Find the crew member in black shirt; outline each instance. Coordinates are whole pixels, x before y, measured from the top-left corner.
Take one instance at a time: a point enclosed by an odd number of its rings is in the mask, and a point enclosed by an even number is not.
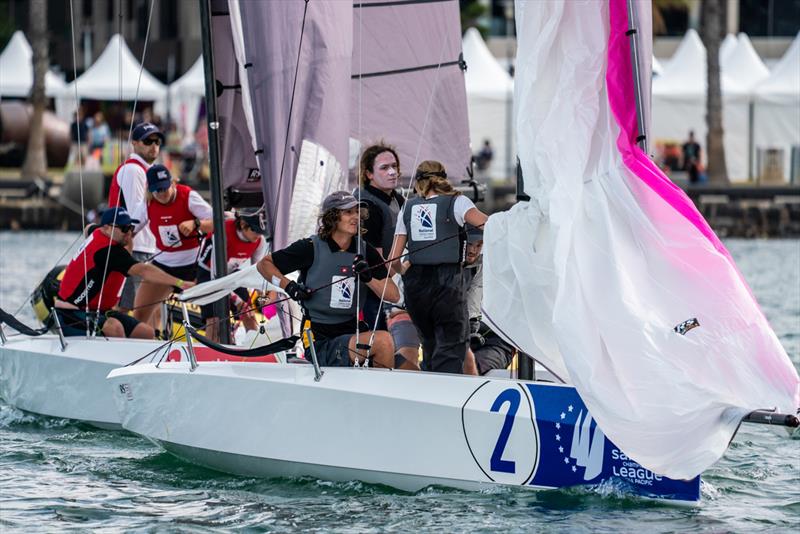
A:
[[[356,341],[358,307],[363,308],[363,302],[368,291],[379,294],[385,290],[385,300],[392,302],[399,300],[399,291],[391,279],[386,280],[388,273],[380,254],[357,238],[359,222],[363,209],[353,195],[345,191],[337,191],[323,200],[318,233],[310,238],[302,239],[263,258],[258,264],[258,270],[265,279],[283,288],[290,297],[302,304],[310,317],[315,349],[321,366],[348,366],[358,357],[359,364],[365,361],[367,351],[355,345],[369,343],[372,331],[361,331]],[[393,368],[395,361],[392,339],[388,332],[376,330],[371,348],[372,360],[375,367]],[[300,271],[298,282],[291,281],[283,275]],[[364,251],[365,258],[359,254],[359,249]]]

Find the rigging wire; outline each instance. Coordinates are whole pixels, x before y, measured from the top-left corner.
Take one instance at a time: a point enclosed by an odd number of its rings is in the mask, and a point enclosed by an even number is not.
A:
[[[136,109],[138,102],[138,98],[147,50],[151,26],[153,12],[154,0],[151,0],[145,37],[137,83],[132,109],[132,117],[135,116]],[[106,279],[108,265],[110,258],[111,239],[109,237],[109,252],[106,257],[102,278],[99,295],[102,296]],[[122,38],[120,33],[119,52],[119,63],[120,73],[119,78],[120,100],[122,96],[122,79],[121,60]],[[130,143],[133,127],[134,120],[131,120],[128,136],[128,143]],[[119,205],[119,199],[122,193],[121,186],[117,192],[117,205]],[[116,225],[117,211],[112,221],[112,232]],[[97,311],[99,313],[102,298],[98,298]],[[120,11],[120,17],[123,12]]]
[[[358,32],[359,62],[358,87],[358,137],[360,144],[362,139],[363,103],[362,97],[363,89],[363,14],[362,16],[363,0],[359,0],[358,12]],[[357,221],[357,234],[356,239],[358,256],[362,256],[362,220],[361,213],[362,191],[360,162],[361,158],[359,158],[358,163],[357,181],[356,186],[358,198],[359,214]],[[357,348],[360,343],[360,322],[358,318],[361,312],[360,301],[361,284],[360,283],[360,275],[357,274],[354,281],[356,300],[356,342]],[[365,363],[368,361],[370,355],[372,339],[367,345]],[[354,367],[359,367],[359,360],[357,356],[354,361]],[[380,306],[377,314],[381,313]],[[366,247],[364,251],[364,256],[366,256]],[[363,155],[363,143],[362,145],[362,157]]]
[[[83,178],[83,157],[81,139],[81,129],[80,102],[79,97],[75,37],[74,11],[73,0],[70,0],[71,45],[73,60],[74,90],[75,94],[76,116],[76,125],[78,145],[78,164],[80,191],[80,202],[81,226],[85,221],[85,208]],[[86,253],[83,253],[84,281],[84,287],[88,287],[88,267]],[[86,334],[89,338],[90,329],[89,316],[87,313],[86,318]],[[59,259],[56,264],[60,261]]]
[[[421,147],[425,137],[425,132],[431,112],[434,99],[439,81],[448,39],[445,33],[442,45],[437,66],[434,75],[434,82],[428,102],[427,107],[417,145],[413,168],[411,169],[416,169],[418,164],[421,151]],[[391,269],[389,269],[382,288],[380,301],[378,307],[378,311],[372,329],[368,345],[371,346],[374,340],[376,330],[385,299],[385,294],[391,274]],[[415,174],[410,174],[407,187],[406,187],[403,195],[404,201],[403,206],[398,216],[402,216],[412,190],[412,184],[415,178]],[[397,243],[398,236],[395,232],[392,243],[392,251]],[[445,240],[440,240],[424,247],[425,248]],[[403,257],[402,251],[400,251],[400,255],[395,259],[399,259]],[[386,265],[385,261],[382,265]]]
[[[295,99],[302,48],[305,33],[305,29],[309,0],[304,0],[304,6],[302,22],[294,75],[286,128],[281,161],[281,169],[279,175],[279,179],[276,191],[280,192],[284,176],[292,117]],[[274,241],[275,225],[275,214],[277,210],[278,195],[276,195],[274,204],[271,208],[270,212],[272,221],[270,221],[271,229],[271,233]],[[269,201],[265,197],[264,201],[265,205]]]

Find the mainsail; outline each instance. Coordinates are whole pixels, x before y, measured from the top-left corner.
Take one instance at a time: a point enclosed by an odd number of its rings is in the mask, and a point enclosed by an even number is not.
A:
[[[398,146],[404,165],[410,167],[421,158],[441,159],[454,177],[464,176],[470,160],[464,81],[460,60],[461,43],[458,2],[454,0],[409,1],[383,0],[263,2],[213,0],[214,38],[218,85],[223,87],[219,104],[222,163],[225,187],[251,191],[261,189],[274,249],[285,246],[293,234],[307,231],[298,216],[313,220],[322,194],[344,182],[347,176],[351,136],[364,145],[383,139]],[[303,185],[299,195],[294,187],[299,168]]]
[[[518,55],[515,87],[517,136],[526,194],[532,199],[490,219],[485,232],[484,314],[505,336],[565,380],[574,384],[601,430],[631,458],[656,473],[679,479],[695,477],[722,456],[744,415],[758,408],[794,414],[800,404],[800,378],[726,249],[681,190],[672,184],[635,144],[637,131],[626,0],[575,2],[517,2]],[[650,3],[636,2],[640,17],[650,19]]]

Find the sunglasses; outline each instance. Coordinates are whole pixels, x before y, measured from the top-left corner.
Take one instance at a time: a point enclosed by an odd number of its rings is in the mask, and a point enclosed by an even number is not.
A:
[[[126,224],[128,225],[118,225],[117,227],[122,233],[126,233],[130,232],[134,229],[134,225],[130,224]]]
[[[162,143],[160,138],[158,137],[154,137],[156,138],[148,138],[141,141],[144,145],[149,146],[155,144],[160,147]]]
[[[168,186],[161,188],[155,189],[157,190],[152,191],[152,193],[164,193],[170,190],[171,189],[171,185],[168,185]]]

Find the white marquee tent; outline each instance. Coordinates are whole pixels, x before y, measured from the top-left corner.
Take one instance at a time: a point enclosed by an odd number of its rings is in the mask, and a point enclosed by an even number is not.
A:
[[[30,45],[22,31],[16,31],[0,56],[0,97],[17,97],[24,98],[29,96],[33,82],[33,68],[32,61],[33,53]],[[60,93],[66,85],[63,79],[48,69],[45,75],[45,92],[48,97],[53,97]]]
[[[205,97],[205,87],[204,64],[201,55],[190,68],[178,79],[169,86],[169,104],[171,117],[181,131],[189,135],[195,132],[202,99]]]
[[[512,120],[513,82],[511,77],[496,60],[486,45],[477,29],[469,28],[463,37],[462,48],[467,67],[465,81],[468,104],[469,126],[473,153],[477,152],[482,146],[485,139],[490,139],[494,155],[487,174],[492,177],[504,178],[513,176],[515,166],[516,146],[513,136]],[[507,156],[510,142],[510,161]]]
[[[737,45],[739,40],[732,33],[728,33],[724,39],[720,46],[719,54],[720,60],[723,64],[727,60],[729,55],[733,52]]]
[[[66,87],[60,96],[70,102],[70,113],[77,107],[75,101],[75,84],[77,83],[78,98],[111,101],[154,101],[163,112],[168,88],[147,71],[143,69],[128,47],[121,35],[115,34],[95,62],[80,76]]]
[[[652,57],[651,68],[652,73],[654,76],[658,76],[663,73],[664,67],[660,61],[654,56]]]
[[[798,155],[795,157],[800,158],[800,32],[780,61],[774,67],[769,77],[756,86],[753,91],[754,107],[754,135],[756,148],[776,148],[783,149],[784,163],[783,162],[784,178],[788,180],[790,176],[791,152],[793,146],[797,147]],[[796,182],[800,176],[795,176]]]
[[[696,31],[689,30],[662,74],[653,81],[652,118],[652,137],[655,142],[666,141],[681,143],[685,140],[689,131],[693,130],[698,141],[705,149],[706,127],[706,51]],[[747,130],[749,109],[748,94],[745,88],[722,72],[721,79],[723,98],[723,125],[725,129],[724,141],[728,174],[731,181],[746,181],[748,177],[748,137]]]
[[[744,33],[740,33],[735,45],[725,57],[721,57],[721,70],[723,74],[749,91],[754,86],[769,76],[769,70],[754,49],[748,36]]]

